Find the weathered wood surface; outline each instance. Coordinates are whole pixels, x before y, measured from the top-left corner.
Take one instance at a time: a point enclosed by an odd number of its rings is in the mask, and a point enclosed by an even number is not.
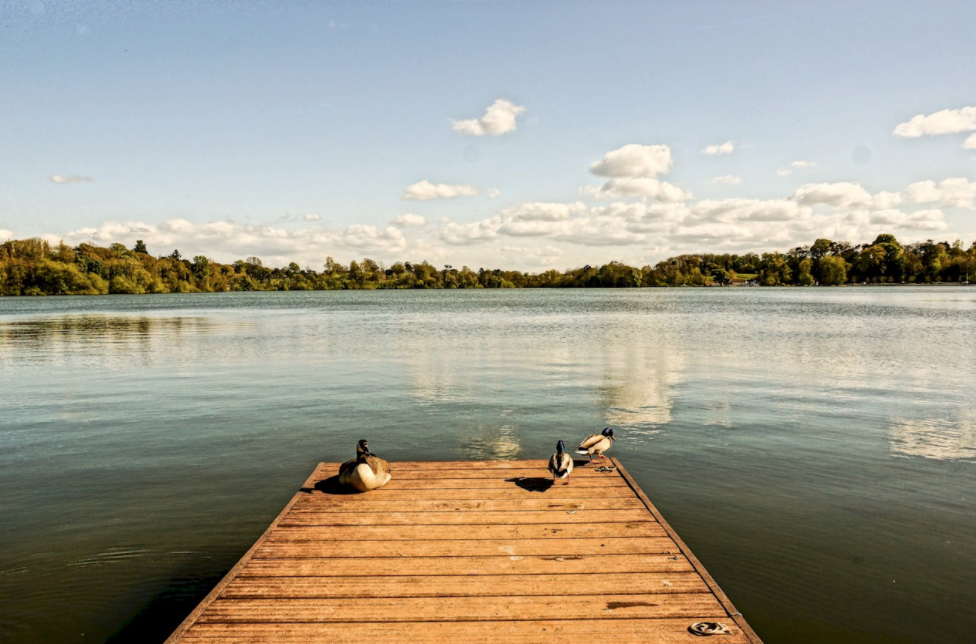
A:
[[[333,483],[339,464],[321,464],[266,532],[173,634],[166,644],[347,643],[457,642],[503,644],[546,644],[569,641],[599,643],[698,642],[687,628],[698,621],[720,621],[732,631],[714,640],[726,644],[762,644],[714,581],[616,460],[617,471],[595,472],[596,466],[577,466],[568,485],[549,486],[544,460],[508,461],[393,463],[393,481],[379,490],[363,494],[346,494]]]

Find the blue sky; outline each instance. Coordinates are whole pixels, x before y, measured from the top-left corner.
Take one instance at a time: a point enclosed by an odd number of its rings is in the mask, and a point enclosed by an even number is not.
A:
[[[35,236],[102,243],[145,240],[153,253],[205,254],[223,261],[256,254],[269,265],[297,261],[318,269],[326,256],[509,267],[537,270],[611,261],[654,262],[679,252],[784,250],[822,236],[859,243],[887,231],[905,240],[976,238],[976,37],[976,5],[969,3],[596,2],[154,3],[18,2],[0,6],[0,238]]]

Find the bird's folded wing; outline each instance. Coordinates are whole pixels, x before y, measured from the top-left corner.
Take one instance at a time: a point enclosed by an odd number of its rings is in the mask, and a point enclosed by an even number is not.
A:
[[[579,445],[579,449],[586,449],[591,447],[599,442],[604,437],[600,434],[596,434],[586,437]]]

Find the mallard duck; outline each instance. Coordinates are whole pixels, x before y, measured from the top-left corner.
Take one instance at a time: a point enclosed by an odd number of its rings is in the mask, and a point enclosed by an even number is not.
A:
[[[549,461],[548,470],[553,474],[553,484],[558,479],[565,479],[565,484],[569,484],[569,476],[572,471],[574,464],[573,458],[568,454],[564,452],[565,448],[564,441],[559,440],[557,444],[556,451],[551,457]]]
[[[612,427],[605,427],[600,434],[594,434],[587,437],[580,443],[576,452],[578,454],[588,455],[591,462],[594,454],[601,458],[606,458],[602,453],[610,448],[615,439]]]
[[[346,462],[341,465],[339,470],[338,479],[341,484],[349,486],[361,492],[366,492],[384,486],[391,478],[391,472],[388,462],[376,456],[369,451],[367,439],[359,440],[356,448],[357,458]]]

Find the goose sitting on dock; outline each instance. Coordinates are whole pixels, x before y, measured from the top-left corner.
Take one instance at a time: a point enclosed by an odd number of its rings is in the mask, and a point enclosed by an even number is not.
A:
[[[588,455],[592,461],[594,453],[600,458],[606,458],[602,453],[610,448],[615,439],[612,427],[605,427],[600,434],[592,434],[581,441],[576,452],[577,454]]]
[[[553,474],[553,484],[558,479],[563,479],[568,486],[569,482],[569,476],[573,468],[574,464],[573,458],[563,450],[565,450],[564,440],[558,440],[556,451],[551,457],[549,461],[548,470]]]
[[[358,442],[356,450],[358,458],[343,463],[339,469],[338,479],[341,484],[351,487],[362,492],[378,489],[387,483],[391,478],[391,472],[388,462],[376,456],[369,451],[367,440],[363,439]]]

